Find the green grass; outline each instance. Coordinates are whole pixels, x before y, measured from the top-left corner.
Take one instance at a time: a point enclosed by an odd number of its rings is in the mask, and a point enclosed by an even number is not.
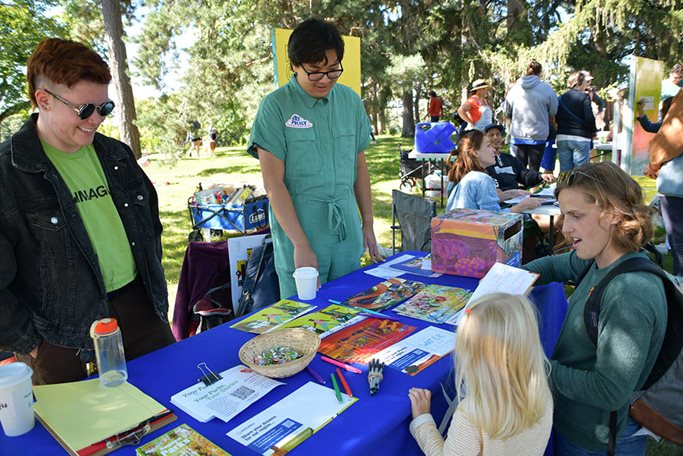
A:
[[[215,185],[227,184],[231,185],[254,184],[262,187],[262,180],[258,161],[247,154],[244,147],[217,148],[215,158],[208,159],[184,158],[174,161],[164,160],[162,156],[151,156],[150,165],[144,169],[154,183],[159,195],[160,214],[164,230],[162,241],[164,249],[163,263],[170,289],[174,288],[178,281],[184,253],[188,241],[187,237],[192,228],[192,224],[187,208],[187,200],[195,191],[199,183],[205,188]],[[399,161],[398,148],[400,143],[410,148],[411,140],[386,136],[377,138],[378,142],[369,146],[366,152],[373,193],[373,206],[375,217],[375,231],[379,242],[386,247],[391,247],[391,190],[399,187]]]

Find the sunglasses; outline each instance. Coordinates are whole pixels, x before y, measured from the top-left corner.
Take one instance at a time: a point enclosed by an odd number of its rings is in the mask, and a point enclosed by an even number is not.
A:
[[[92,103],[88,103],[77,106],[66,100],[60,96],[46,89],[42,89],[46,92],[62,103],[74,109],[78,117],[82,120],[86,120],[96,111],[100,116],[105,117],[112,113],[115,106],[114,102],[110,100],[103,103],[98,106]]]
[[[601,180],[597,178],[579,170],[572,170],[558,178],[558,185],[561,184],[567,186],[572,186],[575,180],[577,175],[581,175],[590,179],[602,186],[603,184]]]
[[[342,66],[340,62],[340,68],[338,69],[325,72],[311,72],[307,71],[303,65],[300,66],[307,75],[309,81],[314,82],[320,81],[326,74],[329,80],[335,80],[339,78],[344,71]]]

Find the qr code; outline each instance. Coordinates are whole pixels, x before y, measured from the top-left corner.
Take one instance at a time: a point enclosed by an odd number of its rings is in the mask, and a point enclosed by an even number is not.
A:
[[[245,399],[252,395],[255,391],[249,388],[244,386],[241,386],[231,393],[231,395],[237,398],[241,399]]]

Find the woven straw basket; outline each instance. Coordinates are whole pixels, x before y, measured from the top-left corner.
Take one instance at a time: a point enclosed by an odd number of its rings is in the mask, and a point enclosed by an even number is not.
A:
[[[243,344],[239,351],[239,360],[253,371],[270,378],[282,378],[294,375],[304,369],[314,357],[320,344],[320,340],[317,334],[308,330],[300,328],[286,328],[259,335]],[[257,365],[254,361],[257,356],[276,346],[285,346],[293,349],[302,354],[300,358],[283,364],[264,366]]]

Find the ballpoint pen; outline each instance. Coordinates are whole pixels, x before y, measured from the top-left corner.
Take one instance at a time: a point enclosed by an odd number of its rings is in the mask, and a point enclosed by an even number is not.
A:
[[[360,307],[347,306],[355,309],[360,311],[359,314],[360,315],[373,318],[381,318],[393,321],[398,321],[398,318],[391,316],[386,315],[379,312],[364,308]],[[333,304],[344,305],[341,301],[333,299],[328,299],[328,303],[329,302]]]
[[[321,360],[336,366],[344,369],[350,372],[360,374],[362,371],[359,369],[349,365],[324,356],[321,356]]]
[[[365,316],[371,318],[380,319],[384,319],[392,321],[399,321],[398,317],[390,316],[377,312],[366,310],[360,311],[359,315]]]
[[[340,404],[343,403],[343,399],[342,399],[340,390],[334,373],[330,373],[330,377],[334,388],[335,394]]]

